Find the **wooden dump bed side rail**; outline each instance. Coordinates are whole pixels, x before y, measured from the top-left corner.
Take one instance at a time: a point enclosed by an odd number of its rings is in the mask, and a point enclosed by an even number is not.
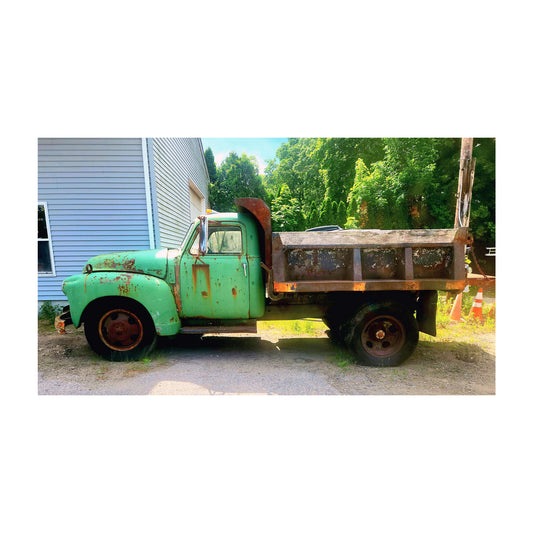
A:
[[[313,292],[403,290],[439,290],[456,291],[461,290],[466,286],[465,246],[469,241],[468,228],[439,230],[348,230],[342,231],[274,233],[272,243],[273,275],[273,287],[275,292]]]

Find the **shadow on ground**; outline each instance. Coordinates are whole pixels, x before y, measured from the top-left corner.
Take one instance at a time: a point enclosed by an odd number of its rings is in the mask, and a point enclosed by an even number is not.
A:
[[[206,336],[201,339],[183,339],[178,337],[174,339],[160,338],[153,356],[175,359],[186,358],[207,358],[212,357],[238,359],[256,359],[274,357],[292,357],[296,356],[316,360],[322,360],[326,361],[341,354],[350,357],[347,351],[333,345],[328,338],[286,338],[272,341],[259,337]]]

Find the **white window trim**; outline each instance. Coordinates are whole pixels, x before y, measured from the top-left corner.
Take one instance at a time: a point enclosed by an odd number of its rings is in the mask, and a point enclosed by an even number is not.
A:
[[[56,275],[55,264],[53,250],[51,232],[48,213],[48,209],[47,202],[38,201],[38,206],[44,206],[46,225],[47,226],[48,238],[44,239],[38,238],[38,242],[41,241],[48,241],[49,245],[49,249],[52,271],[52,272],[38,272],[38,277],[55,277]]]

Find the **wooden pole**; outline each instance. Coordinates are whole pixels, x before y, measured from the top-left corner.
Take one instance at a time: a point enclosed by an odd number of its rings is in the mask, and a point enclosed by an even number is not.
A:
[[[472,157],[473,149],[473,138],[462,138],[461,148],[460,165],[456,208],[454,226],[455,228],[468,226],[470,215],[470,208],[475,167],[475,158]]]

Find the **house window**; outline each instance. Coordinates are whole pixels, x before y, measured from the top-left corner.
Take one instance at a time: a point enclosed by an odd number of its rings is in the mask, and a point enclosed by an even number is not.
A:
[[[49,226],[47,207],[46,203],[38,203],[38,271],[39,275],[55,275],[55,270],[54,266]]]

